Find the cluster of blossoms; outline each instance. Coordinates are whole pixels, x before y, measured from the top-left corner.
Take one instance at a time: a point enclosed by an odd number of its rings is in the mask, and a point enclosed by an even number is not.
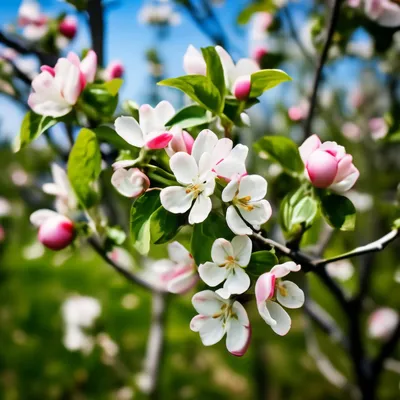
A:
[[[363,8],[366,15],[371,19],[375,21],[379,24],[383,26],[390,27],[395,27],[400,26],[400,5],[394,0],[348,0],[348,6],[355,8]]]

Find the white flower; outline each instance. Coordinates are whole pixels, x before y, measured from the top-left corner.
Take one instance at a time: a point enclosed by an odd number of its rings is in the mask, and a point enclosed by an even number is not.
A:
[[[112,250],[107,253],[107,255],[110,259],[118,264],[127,270],[132,270],[132,269],[134,265],[134,260],[132,256],[125,248],[116,246],[111,249]]]
[[[228,298],[232,294],[242,294],[250,287],[250,279],[244,269],[249,263],[252,250],[252,242],[248,236],[235,236],[231,242],[222,238],[215,240],[212,246],[211,253],[212,262],[207,262],[199,266],[199,274],[202,280],[209,286],[214,287],[225,281],[222,291],[217,293],[224,298]]]
[[[395,27],[400,26],[400,6],[393,1],[389,0],[365,0],[365,11],[369,18],[376,21],[379,24],[386,27]]]
[[[231,180],[222,192],[222,201],[231,203],[227,210],[226,216],[226,220],[229,227],[234,233],[239,235],[252,234],[252,229],[246,223],[250,224],[254,229],[258,230],[262,224],[268,221],[272,214],[272,210],[269,202],[263,199],[267,191],[267,183],[265,179],[258,175],[248,175],[241,178],[237,177]]]
[[[18,11],[18,22],[20,26],[24,27],[22,34],[24,38],[30,41],[38,41],[47,33],[49,29],[48,22],[48,18],[41,12],[39,3],[34,0],[24,0],[21,4]]]
[[[326,266],[326,270],[329,275],[330,276],[337,279],[341,281],[346,281],[350,279],[353,275],[354,273],[354,268],[352,264],[349,260],[341,260],[336,262],[330,263]]]
[[[42,187],[43,191],[48,194],[56,197],[55,207],[58,213],[64,215],[68,215],[70,211],[77,209],[78,202],[75,194],[72,188],[65,170],[58,165],[54,163],[51,166],[53,182],[44,184]]]
[[[374,311],[370,316],[368,320],[368,334],[371,338],[380,339],[385,339],[389,337],[393,332],[399,322],[399,315],[394,309],[386,307],[381,307]]]
[[[154,108],[147,104],[142,105],[139,109],[139,117],[140,125],[133,117],[123,116],[116,119],[115,124],[115,130],[126,142],[133,146],[141,148],[145,147],[149,149],[161,149],[167,147],[173,136],[165,126],[166,123],[175,115],[175,111],[172,105],[166,101],[162,101]]]
[[[149,188],[150,184],[149,178],[142,172],[137,168],[130,168],[128,171],[122,168],[118,168],[113,174],[111,178],[111,183],[119,193],[126,197],[135,198],[139,196],[143,193]]]
[[[291,318],[280,304],[288,308],[292,309],[301,307],[304,303],[304,293],[297,285],[290,281],[283,281],[280,279],[292,272],[299,271],[301,267],[292,261],[274,266],[271,271],[260,276],[257,281],[255,287],[255,292],[258,311],[267,324],[270,325],[274,332],[282,336],[287,334],[291,326]]]
[[[251,333],[250,323],[245,309],[238,301],[226,300],[210,290],[205,290],[194,295],[192,299],[192,303],[194,307],[199,314],[192,319],[190,325],[191,330],[195,332],[199,332],[202,343],[206,346],[210,346],[215,344],[221,340],[225,334],[227,335],[226,344],[228,351],[235,356],[241,356],[245,354],[250,343]]]

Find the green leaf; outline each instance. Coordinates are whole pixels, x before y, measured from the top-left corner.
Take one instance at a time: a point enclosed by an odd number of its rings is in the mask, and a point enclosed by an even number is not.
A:
[[[28,111],[24,118],[21,126],[19,135],[16,139],[14,145],[14,151],[17,152],[39,137],[40,135],[53,126],[59,121],[51,117],[47,117],[36,114],[31,111]]]
[[[191,242],[191,252],[197,265],[204,263],[211,260],[211,248],[215,240],[219,238],[224,238],[228,240],[232,239],[234,235],[227,225],[224,217],[216,212],[212,212],[204,222],[199,224],[194,224]]]
[[[125,150],[133,147],[130,145],[119,136],[115,131],[115,130],[109,127],[104,125],[97,128],[93,129],[99,141],[108,143],[118,149]],[[127,158],[130,159],[132,158]]]
[[[84,128],[79,133],[69,156],[67,169],[68,177],[77,197],[84,208],[90,208],[97,202],[98,198],[97,193],[94,186],[101,172],[101,155],[99,145],[94,131]]]
[[[125,242],[126,238],[126,234],[120,227],[116,226],[117,227],[106,227],[106,239],[104,247],[108,250],[110,250],[115,246],[120,246]]]
[[[293,173],[301,173],[304,169],[304,165],[301,159],[298,147],[292,140],[286,137],[280,136],[265,136],[256,143],[254,147],[257,152],[264,152],[268,154],[271,158],[282,166],[286,170]]]
[[[210,46],[205,48],[201,48],[202,53],[207,66],[207,76],[215,86],[218,90],[222,100],[225,94],[225,80],[224,71],[222,65],[221,60],[214,46]]]
[[[123,83],[123,80],[120,78],[115,78],[111,80],[104,83],[103,84],[104,87],[108,92],[111,96],[116,96],[118,93]]]
[[[251,88],[250,97],[258,97],[262,95],[266,91],[286,81],[292,81],[291,77],[283,71],[276,69],[271,69],[267,70],[261,70],[256,72],[251,75]]]
[[[247,24],[250,20],[253,15],[258,12],[272,12],[277,8],[272,0],[261,0],[248,6],[241,11],[237,18],[237,23],[240,25]]]
[[[349,231],[354,230],[355,226],[356,218],[356,210],[354,206],[350,200],[346,197],[335,194],[330,194],[326,195],[321,195],[321,206],[323,214],[327,222],[333,227],[339,229],[343,231]]]
[[[130,230],[132,242],[137,250],[142,254],[147,254],[150,249],[151,234],[150,229],[150,220],[152,215],[160,206],[159,191],[151,191],[145,193],[137,199],[136,199],[132,205],[130,215]]]
[[[222,110],[223,105],[221,96],[215,85],[207,77],[200,75],[191,75],[168,79],[158,82],[158,85],[172,87],[180,90],[186,94],[192,99],[200,105],[213,112],[219,114]]]
[[[271,268],[278,264],[278,260],[273,251],[262,250],[252,253],[249,265],[248,264],[247,270],[250,274],[254,275],[259,276],[264,273],[270,271]]]
[[[186,219],[185,215],[181,214],[175,214],[171,213],[164,209],[161,205],[151,216],[150,220],[150,224],[151,242],[155,244],[160,244],[168,242],[174,238],[180,229],[185,223]]]
[[[202,107],[197,105],[191,105],[178,111],[165,125],[169,127],[172,126],[176,126],[184,129],[193,127],[209,123],[213,120],[213,116],[209,111]]]
[[[78,104],[81,109],[86,113],[89,118],[96,120],[100,120],[112,116],[118,104],[118,94],[113,94],[117,85],[107,86],[109,82],[102,84],[91,84],[87,86],[80,97]]]

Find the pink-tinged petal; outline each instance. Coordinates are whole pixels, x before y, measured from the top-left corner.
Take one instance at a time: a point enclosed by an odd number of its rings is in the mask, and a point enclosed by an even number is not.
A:
[[[270,299],[274,296],[275,288],[275,276],[271,273],[268,272],[263,274],[257,279],[255,287],[255,293],[257,304],[265,303],[266,300]]]
[[[206,75],[206,64],[201,52],[190,44],[184,56],[183,61],[183,68],[186,74],[191,75]]]
[[[306,164],[308,157],[317,149],[318,149],[321,144],[321,141],[317,135],[311,135],[299,148],[300,155],[304,163],[305,164]]]
[[[150,134],[146,136],[146,142],[145,144],[147,148],[154,150],[166,148],[170,142],[172,140],[173,136],[170,132],[164,132],[160,133]]]
[[[189,215],[189,224],[194,224],[203,222],[208,216],[211,211],[212,207],[212,203],[210,198],[201,193],[196,199],[192,208]]]
[[[169,132],[174,136],[166,149],[167,154],[171,157],[178,152],[185,152],[191,155],[192,148],[194,141],[193,137],[185,131],[180,130],[182,129],[176,127],[172,127]]]
[[[68,60],[64,58],[60,58],[55,67],[55,79],[61,91],[63,97],[69,104],[73,105],[76,103],[81,91],[80,76],[80,72],[78,67],[77,67]]]
[[[81,63],[79,56],[75,53],[73,52],[69,52],[67,56],[67,59],[73,64],[79,68]]]
[[[334,181],[338,168],[338,164],[336,158],[332,155],[326,151],[316,150],[309,156],[307,162],[306,166],[308,174],[313,185],[318,188],[326,188],[330,186]]]
[[[218,138],[210,129],[206,129],[201,131],[195,140],[193,146],[192,151],[192,155],[198,164],[201,157],[204,153],[212,154],[214,149],[218,142]]]
[[[246,101],[248,98],[250,94],[251,90],[251,81],[250,76],[244,76],[237,78],[234,83],[232,90],[234,96],[240,101]]]
[[[399,315],[396,310],[386,307],[379,308],[371,314],[368,320],[368,335],[372,338],[381,339],[385,339],[389,337],[392,333],[396,327],[399,321]]]
[[[346,178],[339,182],[332,184],[329,188],[334,191],[341,194],[346,192],[352,188],[358,179],[360,174],[357,168],[353,166],[352,171]]]
[[[168,244],[168,250],[169,258],[173,261],[178,264],[189,265],[193,265],[194,267],[194,261],[192,256],[186,248],[180,243],[176,241],[172,242],[173,243]]]
[[[227,275],[227,269],[224,267],[220,267],[216,264],[211,262],[206,262],[205,264],[201,264],[198,269],[198,274],[199,272],[200,277],[208,286],[213,287],[217,286],[225,280]]]
[[[91,83],[94,81],[96,73],[97,67],[97,57],[96,53],[92,50],[89,50],[84,59],[81,61],[80,66],[80,70],[84,76],[86,80],[86,82]]]
[[[228,207],[226,215],[226,220],[227,224],[231,230],[231,231],[237,235],[251,235],[253,232],[246,224],[243,220],[239,215],[233,205],[232,205]]]
[[[63,249],[73,242],[75,235],[75,230],[73,222],[69,219],[61,215],[57,215],[47,219],[40,225],[38,234],[38,238],[41,243],[48,248],[52,250],[59,250]]]
[[[247,236],[235,236],[231,242],[235,260],[236,260],[238,265],[245,268],[249,264],[251,256],[252,248],[252,243],[251,239]]]
[[[232,294],[241,294],[247,291],[250,286],[250,279],[246,272],[240,267],[235,267],[229,271],[227,278],[224,284],[224,288]]]
[[[198,175],[198,167],[195,160],[192,156],[184,152],[180,152],[173,155],[170,160],[170,167],[175,176],[179,183],[187,185],[192,184],[194,180]]]
[[[295,309],[303,306],[305,298],[304,297],[304,292],[294,283],[290,281],[284,281],[279,283],[279,287],[277,291],[276,290],[277,295],[277,299],[281,305],[287,308]]]
[[[60,215],[56,212],[52,210],[46,209],[41,209],[34,212],[30,215],[30,221],[34,226],[38,227],[47,220],[47,219],[56,217]]]
[[[184,131],[182,133],[184,144],[185,142],[186,152],[191,155],[193,146],[194,142],[194,139],[188,132]]]
[[[226,345],[229,352],[234,355],[239,357],[243,356],[246,352],[249,346],[251,338],[251,327],[249,322],[245,325],[241,323],[238,319],[231,318],[228,323]],[[243,306],[239,303],[235,302],[233,306],[233,310],[239,310],[239,308],[244,310],[240,312],[247,314]]]
[[[190,290],[196,285],[199,280],[199,276],[192,270],[189,270],[177,276],[169,281],[167,285],[167,290],[172,293],[179,294],[184,294]]]
[[[385,6],[382,12],[378,18],[377,17],[377,22],[381,25],[387,27],[396,27],[400,26],[400,6],[397,4],[391,1],[385,1]]]
[[[122,160],[120,161],[116,161],[116,162],[112,164],[112,168],[115,170],[122,168],[126,168],[135,165],[136,161],[134,160]]]
[[[234,250],[231,243],[227,240],[223,238],[220,238],[215,240],[212,246],[211,251],[211,257],[214,262],[218,265],[222,265],[226,263],[226,262],[229,256],[230,257],[234,258]]]
[[[49,73],[54,77],[55,76],[55,72],[54,68],[51,67],[47,65],[42,65],[40,68],[40,69],[43,73],[45,71]]]
[[[289,315],[278,303],[271,301],[267,301],[266,306],[270,315],[272,319],[276,321],[277,324],[271,325],[272,330],[279,335],[282,336],[286,335],[289,331],[291,327],[291,319]]]
[[[128,143],[133,146],[140,148],[144,146],[144,140],[142,131],[137,121],[133,117],[125,116],[121,116],[116,119],[115,124],[115,129],[118,135]]]
[[[155,110],[148,104],[144,104],[139,107],[139,118],[140,126],[142,131],[145,136],[153,132],[157,132],[164,130],[164,126],[159,125]]]
[[[225,49],[220,46],[216,46],[215,49],[217,52],[220,58],[224,72],[226,85],[230,87],[235,78],[235,65],[230,55],[227,53]]]
[[[117,169],[112,176],[111,181],[112,184],[116,189],[119,193],[126,197],[133,198],[140,196],[143,193],[149,188],[150,184],[148,177],[137,168],[133,168],[128,170],[122,169]]]
[[[346,177],[352,173],[353,163],[352,165],[353,158],[351,155],[347,154],[339,161],[338,165],[338,169],[334,182],[336,183],[341,181],[346,178]]]
[[[300,265],[292,261],[289,261],[282,264],[279,264],[273,267],[270,272],[276,276],[276,278],[281,278],[287,275],[291,272],[296,272],[300,271],[301,267]]]
[[[195,294],[192,298],[192,303],[195,309],[199,314],[211,317],[221,312],[221,308],[226,302],[219,296],[211,290],[205,290]]]
[[[160,194],[160,200],[163,207],[168,211],[175,214],[180,214],[184,213],[190,209],[193,199],[193,195],[190,193],[186,193],[186,189],[182,187],[178,186],[172,186],[163,189]]]
[[[231,202],[235,196],[238,191],[239,187],[240,176],[232,179],[224,189],[222,193],[222,200],[225,202]]]
[[[243,198],[249,196],[251,197],[251,201],[257,201],[262,199],[266,196],[267,190],[267,182],[264,178],[259,175],[247,175],[240,180],[239,191],[236,198]]]

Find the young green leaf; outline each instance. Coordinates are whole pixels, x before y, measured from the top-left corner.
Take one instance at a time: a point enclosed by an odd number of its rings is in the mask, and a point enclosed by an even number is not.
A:
[[[261,70],[256,72],[251,75],[251,88],[250,97],[257,97],[261,96],[263,92],[268,90],[286,81],[292,81],[291,77],[283,71],[276,69],[270,69],[268,70]]]
[[[150,217],[150,224],[151,242],[155,244],[160,244],[168,242],[174,238],[181,228],[185,223],[186,217],[182,214],[174,214],[167,211],[164,207],[160,206]]]
[[[225,80],[224,71],[222,65],[221,60],[214,46],[210,46],[205,48],[201,48],[202,53],[207,66],[207,76],[215,86],[218,90],[222,99],[224,98],[225,92]]]
[[[68,177],[77,197],[84,208],[90,208],[95,204],[98,198],[97,193],[94,186],[101,172],[101,155],[99,145],[95,133],[91,130],[83,128],[79,133],[69,156],[67,169]]]
[[[37,139],[40,135],[53,126],[59,121],[51,117],[42,116],[35,113],[31,111],[28,111],[24,118],[21,126],[19,135],[16,139],[13,147],[15,152],[17,152],[28,145],[28,144]]]
[[[108,143],[115,147],[117,149],[124,150],[134,148],[131,146],[116,133],[115,130],[107,126],[103,125],[93,129],[99,141]]]
[[[215,85],[207,77],[200,75],[191,75],[168,79],[158,82],[158,85],[172,87],[182,91],[186,94],[193,100],[202,106],[216,114],[220,114],[222,110],[223,106],[221,95]]]
[[[323,214],[327,222],[333,227],[339,229],[343,231],[349,231],[354,230],[355,226],[356,218],[356,210],[352,202],[346,197],[335,194],[330,194],[326,195],[321,195],[321,206]]]
[[[115,78],[111,80],[104,83],[103,84],[104,87],[108,92],[111,96],[116,96],[118,93],[123,83],[123,80],[119,78]]]
[[[210,123],[213,119],[211,112],[200,106],[196,105],[190,105],[178,111],[165,125],[169,127],[172,126],[176,126],[180,128],[185,129],[205,124]]]
[[[246,271],[253,275],[258,276],[262,274],[271,270],[271,268],[278,264],[278,260],[273,251],[262,250],[252,253],[249,265],[248,266]]]
[[[298,147],[291,139],[283,136],[263,136],[254,146],[257,152],[266,152],[270,157],[272,159],[281,165],[286,171],[293,173],[301,173],[304,169],[304,165],[301,159]]]

